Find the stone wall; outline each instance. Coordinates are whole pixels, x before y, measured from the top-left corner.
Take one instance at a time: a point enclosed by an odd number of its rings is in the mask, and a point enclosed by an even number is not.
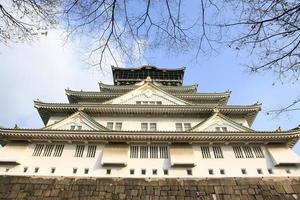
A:
[[[231,200],[240,199],[244,200],[265,199],[273,200],[280,199],[300,199],[300,178],[234,178],[186,179],[132,179],[86,178],[53,178],[45,177],[43,178],[31,177],[0,176],[0,199],[42,199],[44,200],[73,199],[132,199],[140,200],[147,199],[147,200],[154,199],[173,200],[200,199],[198,200],[210,199],[214,200],[218,199]]]

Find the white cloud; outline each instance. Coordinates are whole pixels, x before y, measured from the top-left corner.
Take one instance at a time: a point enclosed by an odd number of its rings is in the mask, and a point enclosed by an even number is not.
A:
[[[33,127],[42,126],[42,123],[35,108],[33,106],[33,100],[38,98],[43,101],[52,102],[66,102],[67,100],[64,93],[64,89],[68,87],[72,89],[98,90],[98,82],[100,81],[108,83],[112,81],[111,73],[102,73],[99,71],[88,68],[81,60],[80,53],[75,50],[77,46],[75,43],[64,45],[59,36],[61,32],[55,31],[50,31],[47,37],[42,38],[37,42],[29,44],[17,44],[12,47],[5,47],[0,50],[0,57],[1,61],[0,74],[1,74],[0,83],[1,98],[0,102],[0,126],[12,127],[16,122],[22,127]],[[105,71],[110,72],[110,64]]]

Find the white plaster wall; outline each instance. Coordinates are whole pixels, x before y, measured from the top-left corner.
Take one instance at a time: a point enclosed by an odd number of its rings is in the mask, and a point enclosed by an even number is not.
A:
[[[165,117],[130,117],[131,116],[125,117],[108,117],[102,116],[104,117],[93,117],[94,120],[105,127],[107,126],[107,122],[122,122],[122,130],[127,130],[132,131],[137,130],[141,130],[141,123],[157,123],[157,130],[160,131],[176,131],[176,127],[175,124],[178,123],[191,123],[191,127],[192,127],[205,120],[207,119],[203,118],[193,118],[189,117],[185,118],[179,117],[175,118]],[[63,119],[67,117],[62,117],[54,116],[56,117],[51,117],[49,120],[48,125],[50,125],[56,121],[62,120]],[[237,123],[242,123],[248,127],[248,125],[245,119],[235,119]],[[229,129],[228,130],[232,131],[235,129]]]
[[[22,156],[21,164],[16,166],[0,165],[0,175],[13,175],[36,176],[71,176],[104,177],[189,177],[254,177],[277,176],[299,176],[298,168],[294,167],[274,167],[272,162],[265,148],[262,148],[264,152],[265,158],[247,158],[239,159],[235,158],[234,154],[230,145],[222,147],[224,158],[222,159],[203,159],[201,154],[200,145],[193,145],[194,153],[194,157],[196,162],[196,166],[192,168],[193,176],[187,175],[186,170],[189,168],[171,168],[169,159],[131,159],[128,154],[127,167],[107,167],[112,170],[110,175],[106,175],[106,167],[102,167],[100,163],[102,157],[103,145],[101,144],[97,144],[96,156],[93,158],[84,157],[88,148],[85,148],[84,156],[80,158],[74,157],[76,144],[65,144],[64,150],[61,157],[38,157],[32,156],[35,144],[28,145],[24,144],[21,152],[15,149],[11,149],[12,145],[6,146],[0,150],[0,159],[12,156],[18,153]],[[158,169],[158,175],[152,175],[152,169]],[[163,169],[169,169],[169,175],[163,175]],[[244,167],[247,171],[247,175],[242,175],[241,170]],[[214,169],[214,175],[209,175],[208,169]],[[220,168],[225,170],[225,175],[221,175],[219,172]],[[56,168],[55,174],[51,174],[50,171],[52,167]],[[267,170],[272,168],[275,173],[270,175]],[[34,173],[34,167],[39,167],[39,173]],[[89,168],[89,174],[84,174],[84,168]],[[130,175],[130,169],[135,169],[135,175]],[[141,175],[141,169],[146,169],[146,175]],[[258,174],[256,169],[262,169],[263,174]],[[73,174],[73,168],[78,168],[77,174]],[[28,167],[28,170],[25,174],[23,171],[24,167]],[[287,174],[285,169],[289,169],[291,173]],[[213,156],[213,152],[211,152],[212,158]],[[9,168],[8,172],[5,171]]]

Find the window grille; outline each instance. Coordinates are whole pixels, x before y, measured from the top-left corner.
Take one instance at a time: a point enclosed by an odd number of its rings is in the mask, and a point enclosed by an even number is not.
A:
[[[244,158],[244,156],[242,150],[240,146],[233,146],[233,150],[236,158]]]
[[[184,130],[187,131],[191,129],[191,124],[189,123],[184,123]]]
[[[70,127],[71,130],[75,130],[75,126],[73,125],[71,126]]]
[[[148,129],[148,124],[146,123],[141,123],[141,130],[143,131],[147,131]]]
[[[209,169],[209,171],[208,169],[209,175],[213,175],[214,174],[213,169]]]
[[[150,158],[158,158],[158,146],[150,146]]]
[[[177,123],[175,124],[176,128],[176,131],[183,131],[182,123]]]
[[[74,157],[82,157],[84,152],[85,146],[83,145],[77,145],[76,148]]]
[[[209,146],[201,146],[202,158],[211,158]]]
[[[157,101],[156,104],[158,105],[162,105],[162,101]]]
[[[48,145],[46,145],[43,153],[43,156],[48,157],[50,157],[54,148],[54,145],[52,144]]]
[[[130,158],[138,158],[139,146],[130,146]]]
[[[89,145],[87,151],[86,157],[92,158],[90,157],[95,157],[96,149],[96,145]]]
[[[157,124],[155,123],[150,123],[150,131],[156,131],[157,129]]]
[[[244,146],[242,147],[246,158],[254,158],[254,157],[251,147],[247,146]]]
[[[122,128],[122,123],[121,122],[117,122],[115,125],[115,130],[121,130]]]
[[[227,132],[227,127],[221,127],[221,128],[223,132]]]
[[[168,147],[166,146],[159,146],[160,156],[160,158],[167,159],[168,157]]]
[[[41,156],[42,150],[43,152],[44,145],[42,144],[36,144],[35,148],[32,155],[35,156]]]
[[[136,104],[140,105],[141,103],[141,101],[136,101]]]
[[[140,158],[148,158],[148,146],[140,146]]]
[[[113,130],[113,122],[107,122],[107,127],[109,130]]]
[[[264,155],[260,146],[254,146],[252,147],[256,158],[264,158]]]
[[[215,146],[211,147],[213,148],[214,157],[217,158],[223,158],[223,155],[222,150],[220,146]]]
[[[77,130],[82,130],[82,126],[77,126]]]
[[[217,132],[221,132],[221,128],[220,127],[216,127],[215,130]]]
[[[64,145],[56,145],[54,151],[53,156],[56,157],[61,157],[64,147]]]

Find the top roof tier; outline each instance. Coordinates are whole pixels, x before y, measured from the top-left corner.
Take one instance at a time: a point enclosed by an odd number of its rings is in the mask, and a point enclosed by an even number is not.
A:
[[[149,76],[154,81],[166,86],[181,86],[183,82],[185,67],[175,69],[159,68],[152,66],[146,65],[139,68],[120,68],[112,66],[113,77],[114,81],[114,85],[133,85],[144,80]]]

